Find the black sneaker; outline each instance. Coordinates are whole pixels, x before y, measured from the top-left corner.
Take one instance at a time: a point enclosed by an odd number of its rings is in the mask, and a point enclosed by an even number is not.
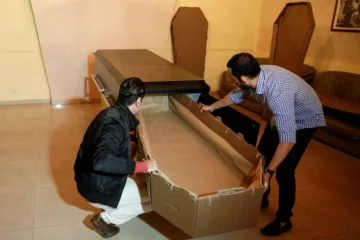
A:
[[[91,222],[97,232],[104,238],[110,238],[116,235],[120,232],[120,228],[113,224],[108,224],[101,218],[100,214],[96,214],[91,220]]]
[[[277,220],[275,220],[269,224],[262,229],[260,231],[262,235],[267,236],[277,236],[283,233],[287,232],[292,229],[292,225],[291,221],[285,222],[281,222]]]

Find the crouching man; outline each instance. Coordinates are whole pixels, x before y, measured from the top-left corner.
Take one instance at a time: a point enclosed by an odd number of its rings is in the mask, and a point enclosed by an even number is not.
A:
[[[123,81],[120,87],[118,99],[115,105],[101,111],[91,123],[86,132],[79,149],[74,167],[77,188],[80,194],[92,205],[103,210],[103,211],[92,218],[91,222],[98,233],[105,238],[109,238],[119,233],[120,229],[117,225],[120,225],[141,214],[144,213],[138,187],[134,180],[127,176],[136,173],[145,173],[154,171],[158,171],[157,165],[154,160],[148,160],[141,162],[136,162],[131,159],[131,137],[130,132],[138,126],[139,122],[135,116],[140,110],[143,98],[145,94],[145,84],[138,78],[128,78]]]

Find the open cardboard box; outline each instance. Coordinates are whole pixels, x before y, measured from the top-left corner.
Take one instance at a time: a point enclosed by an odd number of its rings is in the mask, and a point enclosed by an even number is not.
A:
[[[147,186],[153,210],[183,231],[192,237],[201,237],[248,228],[255,226],[260,209],[261,200],[264,189],[262,183],[263,157],[256,148],[244,141],[242,137],[229,129],[218,119],[208,112],[200,112],[200,105],[193,101],[186,95],[150,95],[145,97],[142,109],[138,116],[140,123],[138,128],[139,146],[137,155],[139,160],[149,157],[156,160],[161,171],[159,174],[147,174]]]
[[[199,112],[200,106],[186,94],[195,93],[207,93],[210,89],[204,80],[147,50],[139,49],[99,50],[95,53],[95,67],[96,73],[91,77],[101,93],[102,107],[110,106],[109,100],[116,101],[120,85],[124,78],[138,76],[144,81],[147,88],[142,110],[139,114],[140,125],[137,130],[139,142],[137,156],[139,161],[148,157],[157,161],[161,170],[160,174],[146,174],[146,185],[149,198],[143,197],[143,201],[150,200],[152,209],[171,223],[192,237],[201,237],[248,228],[255,226],[260,209],[261,200],[264,188],[262,184],[263,158],[256,148],[243,140],[242,136],[235,133],[209,112]],[[141,179],[144,175],[132,176]]]

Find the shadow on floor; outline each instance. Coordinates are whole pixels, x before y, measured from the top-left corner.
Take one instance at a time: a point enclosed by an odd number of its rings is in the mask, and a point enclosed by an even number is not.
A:
[[[176,240],[180,240],[188,239],[192,238],[178,228],[177,228],[169,222],[156,213],[154,212],[150,212],[139,216],[140,219],[155,229],[167,238],[169,239]]]
[[[91,215],[87,216],[84,221],[89,222],[92,216],[93,216],[100,211],[92,206],[78,193],[74,177],[74,165],[79,147],[84,133],[87,126],[83,126],[83,123],[81,117],[86,111],[83,104],[72,104],[70,105],[65,105],[58,109],[54,106],[51,112],[50,120],[50,124],[54,124],[51,130],[52,137],[49,143],[49,158],[53,181],[54,181],[57,188],[58,194],[64,202],[68,205],[87,212],[91,212]]]

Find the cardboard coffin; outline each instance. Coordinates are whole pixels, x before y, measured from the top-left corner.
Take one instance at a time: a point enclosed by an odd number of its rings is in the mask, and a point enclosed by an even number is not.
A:
[[[156,160],[160,168],[161,173],[147,175],[147,186],[153,210],[183,231],[192,237],[201,237],[248,228],[255,226],[258,217],[263,190],[262,180],[263,158],[252,145],[247,144],[240,135],[236,134],[226,127],[223,123],[208,112],[199,113],[200,106],[185,95],[151,95],[145,97],[142,109],[138,116],[140,123],[138,130],[139,140],[138,161],[148,157]]]
[[[208,94],[209,87],[204,80],[147,50],[137,49],[127,50],[98,50],[95,54],[95,68],[96,74],[91,77],[101,93],[102,107],[106,107],[111,105],[116,101],[120,84],[127,77],[139,77],[146,83],[146,95],[144,99],[142,111],[138,115],[140,125],[137,130],[139,142],[137,156],[138,160],[153,158],[158,162],[161,171],[159,175],[146,174],[146,185],[149,199],[153,210],[183,231],[192,237],[200,237],[247,228],[255,226],[258,217],[263,190],[261,179],[263,162],[262,155],[257,152],[256,148],[244,141],[241,135],[235,133],[210,113],[204,112],[200,113],[196,98],[190,98],[191,93],[199,93]]]
[[[171,35],[173,54],[174,63],[202,78],[204,77],[207,42],[208,28],[208,22],[200,7],[179,7],[172,20],[171,25]]]
[[[300,76],[301,71],[310,43],[316,25],[312,9],[312,6],[310,2],[293,2],[291,3],[287,3],[276,20],[273,26],[273,32],[270,53],[270,59],[273,64],[283,67]]]

